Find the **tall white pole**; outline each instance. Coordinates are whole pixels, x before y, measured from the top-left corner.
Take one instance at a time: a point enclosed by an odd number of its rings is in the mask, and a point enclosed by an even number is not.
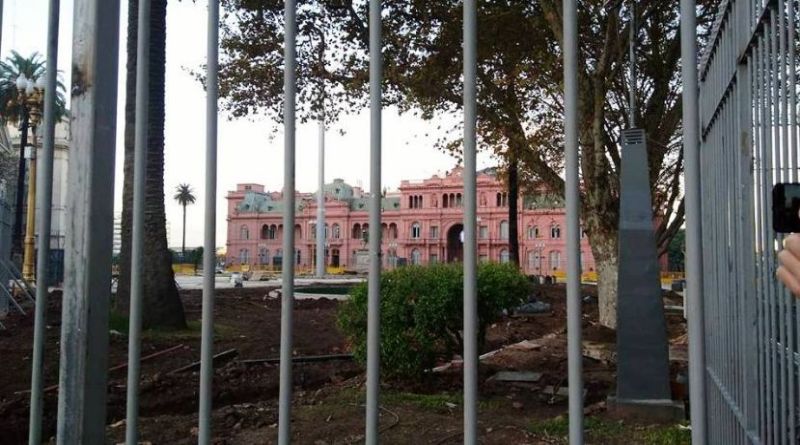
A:
[[[318,164],[319,168],[318,177],[317,218],[316,235],[316,276],[320,278],[324,277],[326,268],[325,259],[325,202],[324,179],[325,147],[325,132],[324,111],[322,111],[319,123],[319,137]],[[324,107],[324,100],[322,106]]]
[[[31,399],[30,406],[29,445],[39,445],[41,441],[42,404],[44,345],[46,334],[46,315],[48,292],[48,279],[51,220],[55,119],[55,99],[57,95],[57,66],[60,0],[50,0],[49,9],[44,112],[44,132],[42,153],[39,163],[37,183],[39,206],[38,219],[35,226],[39,228],[36,280],[36,298],[32,360]],[[0,30],[2,26],[2,0],[0,0]]]
[[[381,181],[381,164],[382,98],[381,84],[382,79],[381,20],[381,0],[369,0],[369,49],[370,63],[369,67],[370,87],[370,186],[371,190],[369,212],[369,256],[367,346],[367,367],[366,390],[367,394],[366,419],[366,445],[376,445],[379,440],[379,397],[380,363],[380,290],[381,268],[381,204],[382,200]]]
[[[142,320],[144,227],[145,198],[149,112],[149,79],[150,19],[151,1],[140,0],[138,6],[136,77],[135,141],[133,219],[131,265],[131,279],[129,321],[128,375],[127,382],[126,445],[138,445],[138,422],[140,366],[140,356]]]
[[[463,356],[464,362],[463,375],[464,395],[464,445],[477,445],[478,352],[477,281],[477,254],[476,231],[477,212],[476,189],[476,132],[477,110],[476,74],[477,68],[477,12],[476,0],[464,0],[463,35],[464,90],[463,94],[464,106],[464,241],[463,265],[464,273],[463,316],[464,347]]]
[[[293,341],[292,331],[293,324],[295,251],[294,238],[295,214],[295,126],[296,66],[296,0],[285,0],[284,65],[284,178],[283,197],[284,201],[283,228],[282,287],[280,361],[279,400],[279,422],[278,441],[279,445],[289,445],[291,440],[292,363]]]
[[[198,445],[207,445],[211,443],[211,425],[213,368],[213,329],[216,257],[216,203],[217,167],[218,77],[219,0],[209,0],[208,8],[207,41],[206,156],[204,220],[203,283],[202,306],[200,387],[199,390]]]
[[[686,215],[686,296],[689,342],[689,376],[692,435],[692,444],[704,444],[707,436],[706,425],[704,327],[704,306],[702,298],[703,279],[702,274],[702,245],[700,173],[699,128],[697,53],[696,18],[696,0],[680,0],[680,27],[683,94],[683,137],[685,168],[684,174]]]
[[[583,381],[582,374],[580,272],[579,195],[579,180],[578,111],[578,82],[577,78],[578,60],[577,43],[578,39],[577,24],[577,7],[576,0],[563,0],[564,37],[563,37],[565,105],[565,158],[567,234],[567,311],[568,353],[569,419],[569,441],[571,445],[583,445]]]

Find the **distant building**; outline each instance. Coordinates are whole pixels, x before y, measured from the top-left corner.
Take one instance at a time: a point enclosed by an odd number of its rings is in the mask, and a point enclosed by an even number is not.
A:
[[[382,250],[386,268],[401,264],[419,264],[461,261],[463,257],[463,189],[462,168],[455,168],[443,177],[437,175],[422,181],[402,181],[398,192],[386,194],[382,199]],[[282,192],[266,192],[260,184],[238,184],[236,190],[228,193],[227,239],[226,248],[228,265],[247,265],[255,268],[279,265],[282,258],[283,211],[284,205]],[[551,275],[566,268],[566,217],[561,198],[544,193],[520,198],[518,219],[521,267],[528,274]],[[359,187],[350,186],[340,178],[325,186],[326,238],[326,265],[333,267],[354,267],[357,251],[365,248],[368,225],[368,195]],[[479,172],[477,180],[478,196],[478,253],[480,261],[509,262],[509,229],[508,196],[492,169]],[[316,252],[316,193],[296,193],[295,245],[297,266],[310,268]],[[581,245],[583,271],[594,271],[595,266],[587,238],[582,236]]]

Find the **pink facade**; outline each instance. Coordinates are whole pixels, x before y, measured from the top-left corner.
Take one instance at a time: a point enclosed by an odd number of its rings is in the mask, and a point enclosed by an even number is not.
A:
[[[398,192],[389,193],[382,199],[382,250],[386,266],[461,260],[463,252],[461,234],[463,228],[462,169],[456,168],[443,177],[434,176],[423,181],[403,181]],[[227,265],[247,264],[252,268],[266,267],[279,263],[282,253],[282,194],[267,192],[259,184],[239,184],[236,191],[228,192]],[[520,265],[527,274],[551,275],[566,268],[566,220],[562,199],[543,193],[538,196],[528,196],[520,199],[518,220],[520,249]],[[338,179],[325,187],[326,261],[328,266],[350,268],[354,267],[356,251],[366,248],[365,231],[368,226],[368,195]],[[490,170],[478,174],[478,247],[480,261],[508,261],[508,204],[505,189]],[[298,193],[294,230],[298,267],[310,268],[315,257],[316,241],[316,193]],[[593,272],[595,267],[587,237],[581,239],[582,267],[585,272]]]

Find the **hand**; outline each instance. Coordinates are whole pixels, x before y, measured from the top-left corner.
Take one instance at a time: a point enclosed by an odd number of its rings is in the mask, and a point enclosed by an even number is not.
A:
[[[784,248],[779,252],[778,257],[780,265],[777,271],[777,278],[792,291],[796,297],[800,297],[800,234],[792,234],[784,239]]]

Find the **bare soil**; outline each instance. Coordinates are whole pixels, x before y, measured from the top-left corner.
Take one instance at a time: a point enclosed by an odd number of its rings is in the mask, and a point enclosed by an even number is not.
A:
[[[482,362],[480,372],[479,436],[484,444],[562,443],[566,398],[546,393],[546,387],[558,389],[567,385],[565,293],[562,285],[540,286],[537,297],[554,305],[552,313],[521,318],[501,317],[488,330],[486,351],[529,339],[537,345],[535,349],[505,349]],[[237,349],[237,358],[217,366],[214,377],[213,426],[214,444],[253,444],[276,443],[277,430],[278,365],[270,364],[246,365],[241,360],[278,357],[280,342],[280,301],[268,297],[269,288],[219,290],[215,310],[215,352]],[[142,363],[140,441],[156,444],[191,444],[197,442],[198,371],[170,372],[199,360],[200,291],[185,291],[181,293],[191,329],[179,332],[147,332],[143,338],[142,357],[180,344],[182,348]],[[294,365],[293,443],[321,445],[363,442],[364,406],[363,370],[357,363],[346,361],[298,364]],[[457,364],[444,372],[431,373],[421,382],[382,381],[381,437],[384,443],[452,444],[461,442],[461,370]],[[31,344],[33,327],[31,316],[10,315],[4,322],[9,329],[0,333],[0,441],[4,444],[26,443],[28,422]],[[614,363],[584,358],[587,413],[603,422],[596,433],[589,432],[590,443],[653,443],[649,437],[666,427],[629,424],[614,423],[605,412],[605,399],[614,388]],[[297,300],[294,310],[294,355],[346,354],[348,345],[336,326],[337,300]],[[124,442],[126,371],[125,367],[109,374],[108,395],[108,444]],[[60,323],[60,294],[54,293],[49,304],[45,368],[46,386],[57,384]],[[615,333],[597,324],[597,304],[583,304],[583,340],[613,344]],[[543,374],[537,383],[513,384],[496,382],[489,378],[500,370],[536,371]],[[110,339],[109,368],[126,363],[128,337],[113,332]],[[45,438],[54,436],[57,391],[48,391],[45,397]],[[670,337],[678,340],[686,331],[681,316],[668,316]],[[673,378],[686,368],[680,363],[673,363]],[[594,287],[583,287],[584,295],[595,296]],[[658,443],[684,443],[680,433],[677,442]]]

